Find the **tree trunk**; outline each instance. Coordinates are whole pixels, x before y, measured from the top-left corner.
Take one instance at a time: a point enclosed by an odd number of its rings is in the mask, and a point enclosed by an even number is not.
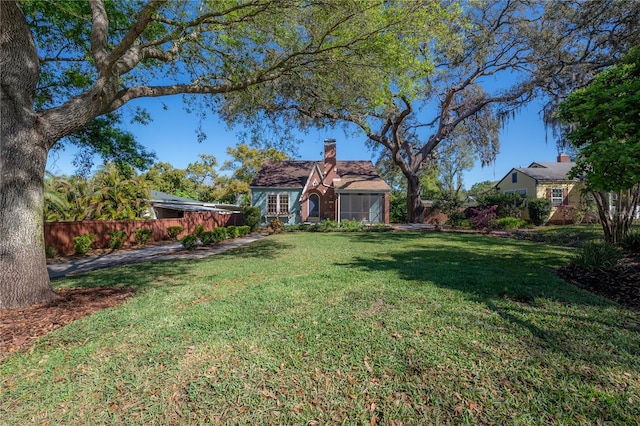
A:
[[[421,198],[421,186],[419,178],[416,174],[413,174],[407,177],[407,223],[424,223],[424,207]]]
[[[593,194],[601,224],[604,233],[605,241],[614,244],[620,243],[627,236],[630,231],[633,220],[633,215],[637,207],[640,196],[640,186],[636,185],[635,187],[628,190],[618,191],[615,195],[614,203],[611,203],[613,193],[602,191],[596,191],[591,194]]]
[[[0,125],[0,308],[12,308],[54,300],[56,296],[51,287],[46,266],[43,229],[43,199],[44,177],[48,148],[44,127],[33,110],[33,99],[39,71],[37,53],[20,9],[14,2],[0,1]]]
[[[34,132],[20,123],[3,108],[2,113],[2,143],[0,147],[0,236],[0,304],[0,308],[10,308],[30,305],[54,300],[56,296],[51,287],[46,266],[43,225],[43,179],[47,155],[46,150],[36,145]]]

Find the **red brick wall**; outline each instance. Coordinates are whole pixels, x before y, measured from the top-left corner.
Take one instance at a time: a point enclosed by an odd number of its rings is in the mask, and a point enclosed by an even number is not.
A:
[[[180,226],[184,228],[180,236],[191,234],[197,225],[203,225],[206,231],[219,227],[234,225],[244,225],[244,217],[241,213],[196,212],[186,212],[183,218],[126,221],[88,221],[66,222],[45,222],[44,228],[45,240],[45,246],[55,247],[57,254],[74,254],[74,237],[86,234],[95,234],[97,238],[93,245],[94,248],[107,248],[110,240],[109,231],[124,230],[128,236],[127,244],[134,244],[134,231],[139,228],[148,228],[154,230],[150,241],[160,241],[168,239],[167,229],[172,226]]]

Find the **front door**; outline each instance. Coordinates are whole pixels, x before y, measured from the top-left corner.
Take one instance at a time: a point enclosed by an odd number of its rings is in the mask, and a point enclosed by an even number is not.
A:
[[[320,215],[320,200],[318,194],[310,194],[308,201],[308,221],[319,221]]]

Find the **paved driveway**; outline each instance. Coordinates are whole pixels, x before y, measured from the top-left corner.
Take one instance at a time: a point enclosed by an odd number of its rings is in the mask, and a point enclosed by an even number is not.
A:
[[[83,273],[93,270],[117,265],[141,262],[149,260],[162,260],[192,258],[203,258],[217,254],[258,240],[264,237],[264,234],[258,234],[227,241],[219,245],[214,246],[209,249],[190,252],[184,250],[181,243],[175,242],[162,245],[146,247],[138,249],[116,252],[98,256],[74,259],[66,262],[55,263],[47,265],[50,278],[54,278]]]

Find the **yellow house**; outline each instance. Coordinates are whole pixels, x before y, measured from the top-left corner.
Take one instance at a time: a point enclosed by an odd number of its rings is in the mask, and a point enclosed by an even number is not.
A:
[[[572,221],[576,210],[570,207],[580,207],[582,200],[581,192],[582,182],[578,179],[568,179],[569,172],[575,165],[566,154],[560,154],[555,162],[534,162],[526,168],[514,168],[496,184],[496,189],[504,193],[517,193],[529,200],[539,198],[549,199],[552,203],[551,223],[566,223]],[[522,215],[523,219],[529,219],[528,210],[524,209]]]

